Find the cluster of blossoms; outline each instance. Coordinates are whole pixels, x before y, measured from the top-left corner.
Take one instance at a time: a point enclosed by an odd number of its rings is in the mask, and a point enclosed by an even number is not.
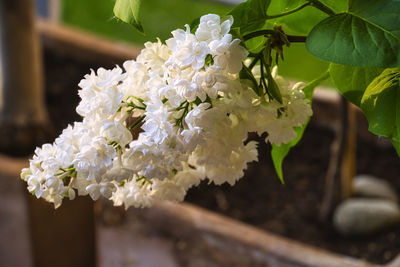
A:
[[[113,201],[115,205],[142,207],[150,206],[155,199],[182,201],[188,189],[206,179],[218,185],[226,182],[232,185],[243,176],[243,172],[249,162],[257,160],[257,142],[245,142],[249,132],[268,133],[267,141],[277,144],[286,143],[296,137],[293,127],[302,126],[311,114],[310,106],[297,84],[293,89],[273,69],[272,74],[280,88],[283,101],[279,102],[265,95],[258,96],[252,89],[250,81],[238,79],[242,64],[248,53],[238,39],[233,39],[229,33],[233,20],[229,19],[221,22],[219,16],[210,14],[202,17],[194,35],[186,25],[186,30],[179,29],[172,32],[173,37],[162,44],[160,40],[155,43],[147,43],[136,60],[126,61],[123,65],[124,71],[119,66],[111,70],[100,69],[87,75],[79,84],[81,101],[76,110],[83,118],[82,122],[77,122],[66,128],[53,144],[46,144],[36,150],[29,168],[22,170],[21,177],[28,183],[28,191],[53,203],[57,208],[65,197],[72,199],[77,195],[89,195],[95,200],[102,196]],[[140,128],[142,132],[132,130]],[[256,75],[257,65],[254,69]]]

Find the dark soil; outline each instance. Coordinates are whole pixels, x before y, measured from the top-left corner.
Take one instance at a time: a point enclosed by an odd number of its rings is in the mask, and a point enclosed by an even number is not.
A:
[[[330,128],[312,120],[302,140],[291,152],[284,162],[285,185],[281,184],[275,173],[269,154],[269,147],[263,141],[259,147],[260,162],[250,164],[245,176],[233,187],[227,185],[219,186],[203,184],[189,191],[186,200],[211,210],[215,211],[275,233],[326,249],[378,263],[387,263],[400,252],[400,228],[366,238],[345,238],[336,233],[329,224],[321,224],[318,220],[318,212],[323,195],[324,187],[324,179],[329,159],[330,147],[334,134]],[[90,73],[90,68],[97,69],[100,65],[79,61],[64,55],[57,54],[47,48],[44,52],[45,58],[46,82],[47,93],[46,97],[50,116],[54,127],[53,136],[49,136],[49,141],[54,140],[69,123],[81,119],[74,110],[80,100],[77,94],[78,84],[85,74]],[[357,173],[366,173],[381,177],[389,181],[399,192],[400,186],[400,171],[399,160],[393,148],[384,142],[378,141],[371,135],[358,137],[357,156]],[[102,66],[108,68],[114,66]]]
[[[65,54],[57,53],[50,49],[46,49],[43,51],[44,57],[45,81],[46,91],[46,104],[47,102],[49,116],[53,127],[52,131],[52,135],[48,138],[50,142],[61,133],[61,131],[73,122],[82,120],[82,117],[76,113],[75,109],[79,102],[80,98],[77,93],[79,88],[78,85],[81,80],[87,74],[89,74],[91,69],[96,71],[99,67],[112,68],[112,65],[106,66],[90,62],[77,60]]]

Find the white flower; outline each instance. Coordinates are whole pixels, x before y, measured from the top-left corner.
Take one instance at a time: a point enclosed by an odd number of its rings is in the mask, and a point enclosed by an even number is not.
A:
[[[81,152],[79,152],[73,162],[72,162],[75,168],[78,173],[78,178],[82,177],[86,177],[87,180],[96,180],[97,182],[101,181],[103,175],[107,170],[107,168],[111,167],[113,158],[116,156],[116,151],[112,146],[107,144],[107,142],[104,138],[100,137],[95,137],[91,143],[81,148]]]
[[[204,66],[206,57],[209,52],[208,46],[206,42],[198,42],[195,35],[191,34],[190,30],[188,25],[186,25],[186,32],[182,30],[177,30],[172,32],[174,38],[168,39],[166,42],[169,48],[173,51],[172,56],[169,60],[172,60],[182,68],[186,67],[191,66],[196,70],[200,69]]]
[[[29,176],[33,173],[32,172],[30,168],[24,168],[21,170],[21,174],[20,176],[22,180],[27,181]]]
[[[240,45],[240,40],[236,39],[232,40],[232,36],[230,34],[226,34],[221,40],[215,40],[210,43],[210,49],[212,54],[216,55],[214,59],[215,65],[222,69],[226,69],[227,73],[236,74],[241,70],[242,66],[242,61],[247,57],[248,53],[244,47]]]
[[[123,64],[124,69],[127,71],[127,76],[119,86],[118,84],[118,90],[122,92],[124,101],[127,101],[130,96],[134,96],[142,99],[147,101],[147,93],[148,89],[146,85],[147,82],[150,78],[147,68],[143,63],[137,62],[133,60],[125,61]]]
[[[96,184],[91,184],[86,187],[86,191],[88,192],[90,196],[93,200],[97,200],[101,195],[107,198],[110,198],[115,190],[115,187],[113,183],[103,182],[104,183]]]
[[[32,176],[27,178],[28,190],[30,192],[34,193],[37,198],[40,198],[42,195],[44,190],[45,190],[44,186],[45,178],[44,176]]]
[[[196,83],[192,83],[188,81],[184,80],[179,80],[175,84],[174,83],[176,90],[180,96],[190,102],[196,101],[197,96],[201,101],[205,101],[206,97],[206,92],[203,90],[199,89]]]
[[[54,203],[55,208],[60,206],[64,197],[75,198],[75,195],[90,195],[94,201],[102,196],[113,201],[116,206],[148,207],[156,200],[182,201],[188,189],[206,179],[216,184],[228,183],[232,185],[243,176],[249,162],[257,160],[257,143],[251,142],[245,143],[249,132],[268,133],[267,141],[277,144],[287,143],[297,136],[293,128],[305,124],[312,112],[308,101],[301,90],[302,85],[298,84],[291,89],[288,82],[277,74],[277,68],[272,69],[272,75],[279,86],[283,103],[255,95],[248,82],[240,80],[237,74],[242,69],[242,61],[249,54],[238,39],[233,40],[229,32],[234,19],[230,18],[222,22],[218,15],[210,14],[202,17],[195,34],[190,33],[190,29],[172,31],[173,37],[167,40],[165,45],[159,40],[155,43],[147,42],[137,59],[124,62],[124,71],[118,67],[111,70],[100,69],[87,75],[79,84],[81,101],[76,109],[83,119],[66,128],[53,144],[46,144],[36,150],[29,167],[22,170],[21,178],[27,182],[28,190],[38,197]],[[129,129],[132,121],[140,119],[141,131],[134,139]],[[253,71],[257,71],[260,67],[254,66]]]
[[[132,135],[131,133],[123,124],[116,120],[105,120],[101,122],[101,127],[99,132],[100,136],[104,137],[107,141],[112,142],[117,142],[122,148],[124,147],[132,141]]]
[[[198,72],[192,77],[192,82],[197,84],[198,90],[202,92],[205,92],[207,96],[214,100],[219,96],[224,95],[220,93],[231,93],[244,90],[239,82],[231,75],[229,75],[220,68],[214,65],[209,67],[206,65],[205,69]]]
[[[162,98],[164,98],[168,99],[169,104],[174,108],[177,108],[184,100],[182,94],[178,94],[177,89],[175,86],[171,85],[166,85],[160,89],[159,93]]]
[[[186,194],[186,190],[180,185],[170,180],[165,179],[163,180],[154,179],[153,181],[151,194],[153,198],[161,200],[178,201],[183,201],[184,198]]]
[[[76,109],[77,113],[84,117],[90,116],[95,119],[98,115],[101,118],[107,117],[113,115],[118,109],[122,101],[122,93],[118,90],[117,85],[123,78],[122,71],[119,67],[117,67],[110,71],[100,68],[97,72],[97,77],[93,70],[90,75],[86,75],[84,79],[78,85],[83,89],[78,92],[82,100]]]
[[[131,166],[125,166],[123,163],[122,155],[121,158],[115,158],[113,161],[113,165],[103,176],[103,180],[106,181],[114,181],[118,183],[122,182],[124,180],[128,180],[133,177],[134,173],[134,171],[129,167]]]
[[[214,40],[218,40],[222,38],[225,34],[229,33],[230,28],[233,23],[233,17],[231,16],[221,24],[219,15],[214,14],[209,14],[201,17],[200,22],[195,34],[199,41],[204,41],[208,43]]]
[[[67,195],[70,200],[71,200],[75,199],[76,195],[76,193],[74,189],[70,188],[68,188],[67,191]]]
[[[124,205],[126,209],[131,206],[138,207],[149,207],[152,203],[152,199],[150,195],[151,189],[151,184],[147,183],[142,183],[137,177],[133,177],[132,180],[128,181],[122,186],[118,186],[110,198],[114,203],[115,206],[119,206]]]
[[[199,168],[195,169],[188,167],[190,166],[185,166],[183,170],[178,172],[173,179],[177,182],[176,183],[183,187],[186,191],[187,190],[193,186],[198,186],[201,181],[201,180],[205,179],[205,173],[203,169],[204,168]]]
[[[144,130],[144,135],[150,137],[155,143],[159,144],[164,142],[170,135],[174,133],[174,127],[172,115],[167,106],[163,105],[161,100],[157,100],[157,102],[153,103],[148,103],[147,105],[146,116],[145,121],[141,128]]]
[[[137,58],[137,61],[145,65],[150,68],[154,72],[160,75],[163,73],[163,64],[167,61],[171,54],[171,50],[165,45],[161,43],[161,40],[157,38],[157,43],[147,42],[145,43],[145,47],[141,52]]]

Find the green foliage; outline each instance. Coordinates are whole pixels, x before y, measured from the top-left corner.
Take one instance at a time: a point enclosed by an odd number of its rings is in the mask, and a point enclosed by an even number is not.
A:
[[[379,76],[374,79],[365,91],[361,101],[361,107],[369,122],[369,130],[374,134],[386,137],[391,139],[393,144],[398,152],[400,151],[400,68],[393,68],[389,69],[385,69]]]
[[[284,183],[282,165],[284,159],[287,155],[292,147],[294,147],[301,139],[306,128],[308,123],[300,127],[295,127],[295,131],[298,136],[287,144],[282,144],[279,146],[272,144],[271,157],[277,174],[282,183]],[[303,92],[305,93],[306,98],[311,101],[314,90],[322,81],[326,80],[330,76],[328,71],[322,75],[318,78],[312,81],[303,88]]]
[[[139,32],[144,33],[144,31],[139,19],[139,14],[140,6],[142,1],[140,0],[116,0],[115,5],[113,11],[116,17],[125,22],[135,27]]]
[[[264,49],[265,48],[266,38],[262,37],[264,36],[258,36],[260,37],[253,38],[249,40],[245,41],[245,45],[247,50],[252,53],[258,53]]]
[[[195,33],[200,23],[200,17],[199,17],[195,19],[189,24],[191,32],[191,33]]]
[[[240,33],[243,34],[254,31],[263,27],[266,21],[267,17],[266,13],[270,3],[270,0],[249,0],[236,6],[229,14],[233,16],[234,20],[234,25],[233,23],[232,28],[240,28]]]
[[[274,167],[277,174],[283,185],[284,183],[283,171],[282,167],[283,161],[289,152],[291,148],[295,146],[301,139],[305,130],[306,126],[302,127],[296,127],[295,130],[297,137],[291,141],[287,144],[282,144],[279,146],[272,144],[271,155]]]
[[[342,12],[347,10],[348,8],[348,0],[321,0],[321,2],[329,7],[333,10],[338,13],[338,12]]]
[[[282,98],[279,87],[269,72],[267,72],[268,90],[269,94],[280,103],[282,103]]]
[[[392,139],[393,140],[391,140],[394,147],[395,148],[398,155],[400,158],[400,142],[396,142],[396,141]]]
[[[361,67],[355,67],[332,63],[331,62],[329,70],[332,80],[335,86],[342,95],[349,101],[358,106],[361,104],[361,99],[363,95],[365,90],[375,77],[377,77],[383,70],[382,68],[370,67],[371,68]]]
[[[259,95],[259,93],[258,84],[251,71],[247,66],[243,64],[242,67],[242,69],[239,74],[240,79],[246,79],[252,82],[252,88],[254,92],[258,95]]]
[[[310,53],[322,59],[336,63],[354,66],[367,67],[392,67],[400,65],[400,2],[393,0],[354,0],[349,3],[349,11],[328,17],[315,26],[307,38],[306,47]]]

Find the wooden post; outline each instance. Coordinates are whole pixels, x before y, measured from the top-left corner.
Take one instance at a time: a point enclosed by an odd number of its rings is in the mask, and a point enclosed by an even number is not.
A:
[[[24,154],[22,153],[17,153],[17,150],[32,151],[34,147],[34,143],[38,143],[45,138],[45,131],[48,120],[45,106],[41,56],[38,37],[35,30],[34,20],[35,10],[33,0],[0,0],[0,54],[2,75],[2,81],[0,99],[0,150],[9,154]]]
[[[346,144],[345,148],[343,155],[341,167],[341,191],[342,199],[347,199],[352,195],[353,191],[353,179],[356,174],[356,153],[357,131],[356,107],[348,101],[348,127],[346,135],[344,138],[346,139]]]
[[[94,267],[96,258],[95,247],[95,231],[94,222],[93,201],[88,197],[79,197],[74,200],[64,200],[62,206],[55,210],[52,204],[48,203],[41,199],[37,200],[34,196],[29,196],[29,206],[30,226],[32,242],[33,260],[35,267]]]

